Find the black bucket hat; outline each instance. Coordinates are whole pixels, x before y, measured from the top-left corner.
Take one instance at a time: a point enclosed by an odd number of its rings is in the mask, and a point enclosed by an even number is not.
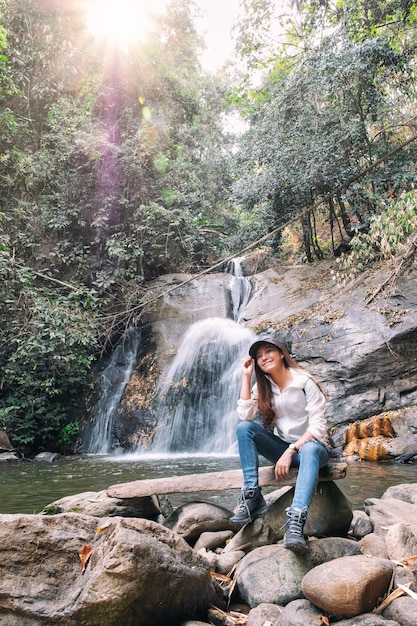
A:
[[[256,358],[256,353],[258,348],[263,344],[268,344],[272,345],[281,350],[280,346],[277,340],[273,336],[265,334],[266,335],[260,335],[253,344],[249,347],[249,354],[252,358]]]

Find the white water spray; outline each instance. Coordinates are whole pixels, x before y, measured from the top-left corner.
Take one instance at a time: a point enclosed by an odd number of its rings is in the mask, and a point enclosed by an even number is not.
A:
[[[244,276],[242,266],[241,259],[233,259],[227,264],[226,271],[232,274],[230,286],[232,304],[233,320],[238,323],[240,322],[244,311],[251,295],[251,285],[248,279]]]
[[[111,451],[113,436],[113,423],[122,396],[134,368],[140,343],[141,333],[140,329],[131,327],[124,338],[114,351],[107,366],[100,375],[99,386],[100,398],[92,410],[92,415],[94,420],[86,450],[87,454],[105,454]]]
[[[253,336],[252,332],[239,326],[235,321],[218,318],[211,318],[196,323],[189,328],[185,335],[175,358],[168,370],[162,377],[157,397],[160,426],[155,438],[152,451],[158,453],[190,452],[195,453],[224,453],[231,452],[236,440],[235,432],[238,419],[236,411],[236,405],[240,389],[241,365]]]

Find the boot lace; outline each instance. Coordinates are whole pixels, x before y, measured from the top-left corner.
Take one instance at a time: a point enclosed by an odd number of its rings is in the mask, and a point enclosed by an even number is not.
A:
[[[242,512],[247,514],[250,515],[250,511],[244,491],[242,491],[240,496],[239,499],[236,511],[236,515],[237,514]]]
[[[300,511],[292,509],[287,509],[287,519],[285,525],[285,527],[289,534],[301,535],[303,531],[303,527],[306,517],[305,513],[301,509]]]

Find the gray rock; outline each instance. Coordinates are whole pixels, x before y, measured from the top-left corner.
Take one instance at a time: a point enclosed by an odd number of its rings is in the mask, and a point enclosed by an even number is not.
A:
[[[414,533],[412,528],[402,523],[398,523],[389,527],[385,536],[385,542],[390,559],[399,561],[405,558],[412,556],[417,555],[417,537]],[[417,526],[415,526],[415,530],[417,533]]]
[[[243,314],[244,322],[252,328],[281,326],[280,335],[290,346],[298,361],[306,364],[322,383],[328,395],[328,418],[331,426],[366,418],[388,410],[417,405],[415,357],[417,350],[417,337],[415,331],[417,319],[417,296],[415,286],[415,269],[397,280],[395,294],[382,294],[376,298],[371,308],[365,306],[370,289],[383,283],[385,279],[384,267],[372,274],[366,272],[342,289],[328,279],[334,264],[330,261],[321,263],[319,267],[305,266],[278,267],[252,277],[253,290],[251,299]],[[408,313],[400,317],[398,324],[390,325],[389,311],[398,316],[400,300],[401,310]],[[397,355],[396,359],[391,358],[393,353]]]
[[[99,517],[119,516],[126,517],[133,517],[149,519],[156,521],[160,514],[157,499],[151,496],[143,498],[117,499],[107,496],[105,491],[99,492],[85,492],[71,496],[65,497],[55,501],[45,507],[43,513],[49,515],[53,515],[63,513],[79,513]]]
[[[62,456],[58,453],[56,452],[49,452],[45,451],[36,455],[33,460],[36,462],[51,463],[59,459]]]
[[[381,616],[371,613],[367,613],[365,614],[359,615],[353,618],[339,621],[337,622],[337,626],[403,626],[396,621],[388,620]]]
[[[396,620],[400,626],[416,626],[417,622],[417,600],[414,599],[408,596],[403,596],[393,601],[382,613],[385,618],[389,620]]]
[[[417,456],[417,434],[411,434],[407,433],[406,435],[399,437],[395,437],[387,441],[384,445],[385,449],[388,453],[390,458],[403,461],[407,461]]]
[[[50,517],[35,515],[0,515],[0,614],[4,624],[14,624],[15,615],[20,617],[19,626],[51,624],[70,626],[85,624],[92,626],[150,626],[164,626],[172,622],[201,617],[212,603],[219,605],[222,599],[204,561],[175,533],[152,521],[112,517],[102,519],[76,514],[65,514]],[[93,549],[83,571],[79,554],[89,546]]]
[[[234,536],[226,546],[224,552],[240,550],[251,550],[260,546],[269,545],[275,541],[276,537],[276,533],[271,528],[267,522],[265,517],[256,518],[252,523],[243,526]]]
[[[374,532],[384,538],[389,527],[399,523],[403,523],[409,526],[417,532],[417,505],[387,496],[381,499],[373,498],[367,499],[364,503],[365,510],[369,517],[374,529]]]
[[[395,570],[393,584],[393,589],[400,586],[400,585],[408,587],[411,591],[417,593],[417,570],[407,567],[397,566]]]
[[[3,451],[9,452],[13,450],[14,449],[11,443],[7,434],[4,430],[0,429],[0,452],[5,452]]]
[[[218,555],[211,551],[207,551],[203,548],[202,548],[196,552],[203,558],[210,568],[211,571],[216,571],[217,569]]]
[[[225,575],[229,575],[235,565],[240,562],[245,555],[245,552],[236,550],[231,552],[223,553],[217,555],[217,561],[215,571]]]
[[[323,626],[322,613],[307,600],[301,599],[288,603],[283,612],[276,620],[273,624],[273,626]]]
[[[205,532],[201,533],[194,546],[194,550],[198,551],[202,548],[209,550],[213,550],[220,547],[225,545],[228,539],[229,541],[233,535],[233,533],[230,529],[225,531],[211,532]]]
[[[371,534],[365,536],[360,542],[360,546],[361,552],[365,555],[388,559],[388,551],[383,537],[379,536],[374,533],[369,533]]]
[[[351,526],[348,534],[358,540],[373,532],[373,527],[368,516],[364,511],[358,510],[354,510]]]
[[[389,560],[357,555],[336,559],[313,568],[304,577],[301,584],[302,592],[313,604],[331,615],[342,617],[352,617],[372,611],[377,605],[379,600],[385,596],[388,591],[395,565]]]
[[[21,458],[17,452],[11,452],[4,452],[0,453],[0,463],[5,462],[3,463],[17,461],[21,460]]]
[[[408,503],[417,505],[417,483],[410,484],[400,484],[391,486],[382,494],[381,500],[394,498]]]
[[[284,608],[274,604],[267,603],[263,603],[249,611],[247,622],[246,626],[263,626],[267,623],[274,624],[276,619],[282,614]]]
[[[190,541],[196,540],[203,532],[214,532],[228,530],[232,529],[229,520],[232,515],[232,512],[222,507],[208,503],[200,502],[189,502],[179,507],[164,521],[163,525]]]

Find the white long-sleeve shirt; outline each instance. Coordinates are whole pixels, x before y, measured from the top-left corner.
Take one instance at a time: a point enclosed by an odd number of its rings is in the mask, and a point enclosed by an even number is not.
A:
[[[272,424],[274,428],[274,433],[288,443],[294,443],[307,431],[311,433],[316,440],[322,443],[328,448],[330,444],[328,436],[327,421],[325,415],[325,398],[317,385],[308,374],[298,369],[290,368],[292,379],[282,392],[277,384],[267,375],[271,383],[272,395],[272,406],[276,417]],[[252,388],[251,399],[247,400],[238,399],[237,411],[241,420],[253,420],[258,414],[258,399],[257,384]]]

